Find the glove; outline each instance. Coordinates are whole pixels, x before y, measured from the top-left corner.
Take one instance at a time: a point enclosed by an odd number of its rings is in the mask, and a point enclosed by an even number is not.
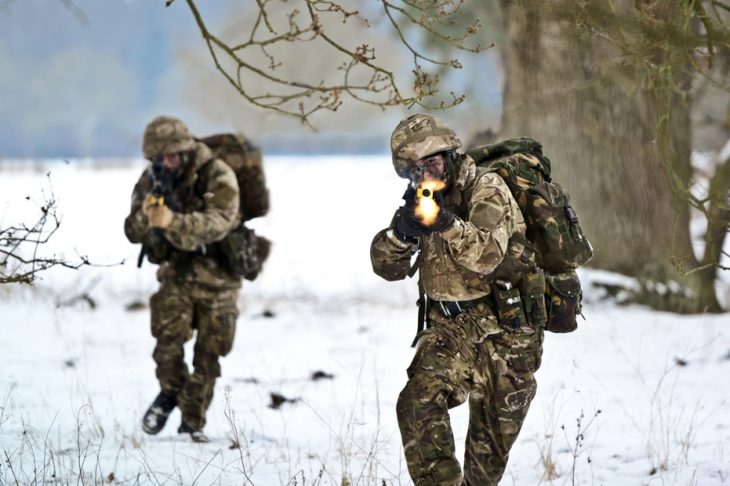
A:
[[[171,224],[174,214],[166,205],[154,206],[147,204],[143,204],[143,212],[147,215],[149,227],[154,228],[166,229]]]
[[[415,201],[417,192],[415,188],[409,183],[406,190],[401,198],[406,202],[407,206],[409,204],[413,204]]]
[[[455,222],[455,217],[452,212],[442,208],[439,212],[436,220],[429,228],[431,231],[439,233],[445,230],[451,226]]]
[[[423,225],[420,219],[415,215],[412,204],[398,209],[394,218],[393,227],[395,235],[400,241],[412,243],[416,243],[418,237],[432,232],[431,228]]]

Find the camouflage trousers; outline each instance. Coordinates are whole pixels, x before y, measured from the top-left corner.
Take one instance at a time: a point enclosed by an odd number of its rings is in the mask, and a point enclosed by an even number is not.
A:
[[[239,288],[214,290],[196,285],[178,283],[166,280],[161,282],[160,289],[151,298],[151,331],[157,341],[153,354],[156,365],[156,375],[163,393],[176,397],[184,422],[195,429],[201,429],[205,424],[205,413],[212,400],[215,381],[221,373],[218,357],[227,355],[232,347],[238,313],[236,305]],[[197,331],[193,360],[193,374],[189,373],[184,357],[183,345],[193,337],[194,331]]]
[[[536,391],[534,373],[539,367],[541,359],[543,330],[524,327],[514,331],[500,329],[490,310],[481,305],[472,311],[463,313],[455,318],[446,318],[438,311],[431,311],[431,327],[421,334],[413,362],[408,369],[408,382],[398,397],[397,414],[408,468],[415,485],[445,485],[496,486],[505,471],[510,449],[516,439]],[[448,410],[464,403],[468,398],[470,412],[463,474],[455,453],[455,448]]]

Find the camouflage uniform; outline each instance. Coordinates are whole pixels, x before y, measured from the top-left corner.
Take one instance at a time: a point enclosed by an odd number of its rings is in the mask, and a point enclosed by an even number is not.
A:
[[[224,238],[239,222],[239,190],[234,171],[224,162],[213,158],[210,149],[190,138],[186,143],[165,147],[145,146],[145,157],[152,158],[164,151],[189,150],[193,157],[185,165],[166,204],[175,211],[170,226],[160,232],[148,227],[147,217],[142,210],[143,202],[152,190],[153,176],[150,166],[146,169],[134,188],[130,214],[125,221],[125,233],[131,242],[144,244],[150,260],[160,265],[157,274],[161,287],[151,298],[151,331],[157,342],[152,356],[157,366],[156,373],[162,392],[176,398],[182,413],[183,423],[198,431],[205,425],[205,413],[212,399],[215,380],[220,374],[219,357],[227,355],[232,346],[238,312],[236,304],[241,281],[229,275],[216,256],[211,244]],[[193,330],[197,330],[193,361],[194,372],[190,375],[184,359],[183,344],[192,338]],[[168,117],[160,117],[149,125],[163,126],[180,122]]]
[[[387,280],[401,280],[408,274],[412,256],[420,249],[418,265],[422,285],[428,297],[435,301],[475,301],[474,306],[454,317],[447,316],[438,304],[430,306],[430,327],[420,335],[415,356],[407,371],[408,381],[398,398],[397,414],[410,475],[416,485],[496,485],[505,470],[509,451],[517,436],[536,390],[534,374],[541,362],[543,329],[526,326],[507,330],[498,324],[489,283],[491,276],[507,255],[520,253],[522,248],[509,240],[512,234],[526,232],[523,217],[510,191],[497,174],[477,172],[474,160],[461,154],[452,169],[450,189],[444,200],[444,207],[456,215],[453,225],[440,232],[423,235],[418,244],[401,241],[390,227],[380,231],[371,244],[371,258],[374,272]],[[470,417],[463,477],[460,465],[454,454],[454,441],[447,410],[465,402],[469,398]],[[418,147],[410,157],[396,150],[399,140],[393,140],[394,163],[399,174],[403,177],[405,164],[428,155],[429,147]],[[455,148],[438,125],[429,131],[436,134],[434,146]]]

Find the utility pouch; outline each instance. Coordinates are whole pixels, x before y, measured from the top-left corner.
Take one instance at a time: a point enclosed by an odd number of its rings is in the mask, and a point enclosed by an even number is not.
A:
[[[519,289],[512,286],[510,282],[495,279],[491,286],[497,310],[497,316],[500,326],[513,330],[518,329],[527,323],[523,307]]]
[[[545,327],[547,331],[558,333],[566,333],[574,331],[577,327],[577,315],[581,313],[582,292],[580,282],[575,271],[571,271],[552,274],[546,274],[546,298],[548,310],[548,321]]]
[[[268,239],[256,235],[253,229],[247,228],[243,223],[228,234],[229,235],[217,244],[217,251],[221,258],[223,263],[233,277],[238,278],[244,278],[251,281],[255,279],[262,269],[263,265],[269,254],[271,243]]]
[[[546,326],[547,316],[545,297],[546,289],[545,275],[542,269],[536,267],[529,272],[525,273],[523,278],[520,281],[518,287],[523,300],[523,305],[527,322],[532,327],[538,328]]]

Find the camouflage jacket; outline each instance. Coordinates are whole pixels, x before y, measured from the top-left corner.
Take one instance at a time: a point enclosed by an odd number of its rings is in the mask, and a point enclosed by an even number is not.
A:
[[[163,231],[161,239],[149,226],[146,215],[142,211],[143,201],[152,190],[153,182],[151,167],[147,167],[135,186],[132,196],[131,211],[125,222],[125,234],[131,243],[143,243],[150,254],[163,254],[157,276],[159,281],[174,279],[179,282],[195,283],[214,288],[238,288],[241,284],[240,279],[232,278],[216,257],[212,243],[222,240],[240,222],[239,209],[239,189],[235,174],[225,162],[217,159],[207,164],[213,157],[210,148],[199,142],[194,161],[187,166],[177,180],[168,204],[175,213],[170,226]]]
[[[489,294],[491,275],[503,260],[508,250],[509,239],[516,232],[525,234],[525,223],[516,202],[501,177],[493,173],[478,172],[473,159],[464,155],[458,164],[454,183],[445,198],[445,207],[457,216],[453,225],[440,233],[433,233],[422,237],[420,243],[421,255],[418,268],[425,291],[430,298],[436,300],[472,300]],[[412,256],[419,250],[419,245],[401,242],[395,236],[391,227],[378,232],[371,245],[371,261],[375,273],[387,280],[399,280],[406,277],[410,269]],[[519,245],[509,244],[509,253],[520,254],[523,248]]]

